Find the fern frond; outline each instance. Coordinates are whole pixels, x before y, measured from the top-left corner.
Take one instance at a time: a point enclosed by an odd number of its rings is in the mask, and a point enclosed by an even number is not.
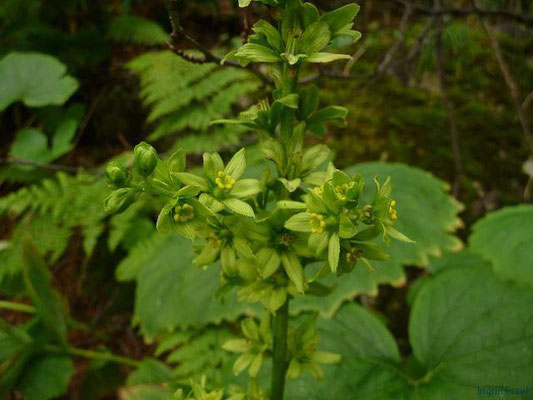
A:
[[[50,226],[57,226],[72,230],[76,227],[80,227],[83,237],[83,247],[87,257],[91,254],[96,244],[97,239],[103,231],[105,214],[103,210],[102,203],[107,193],[106,184],[104,180],[81,174],[76,176],[71,176],[60,171],[53,179],[45,179],[40,183],[25,187],[0,199],[0,215],[7,214],[18,217],[23,215],[38,216],[48,216],[52,219],[48,222]]]
[[[154,22],[140,17],[124,15],[115,18],[111,23],[108,34],[111,40],[122,43],[129,43],[141,45],[159,45],[168,42],[170,38],[161,26]]]
[[[190,63],[168,51],[147,53],[129,62],[127,68],[139,76],[141,85],[141,97],[145,106],[150,109],[148,122],[155,122],[156,126],[149,139],[154,140],[183,131],[199,131],[204,132],[208,129],[210,121],[226,117],[232,112],[232,108],[240,99],[257,90],[260,84],[259,80],[247,71],[234,68],[219,68],[216,64],[208,63],[199,65]]]
[[[156,351],[157,356],[167,353],[166,360],[167,364],[176,365],[174,372],[177,380],[186,382],[191,378],[197,378],[205,375],[212,383],[221,383],[222,369],[228,367],[231,363],[232,356],[222,348],[223,343],[232,337],[230,331],[223,327],[211,327],[201,330],[178,331],[163,339],[160,343]]]

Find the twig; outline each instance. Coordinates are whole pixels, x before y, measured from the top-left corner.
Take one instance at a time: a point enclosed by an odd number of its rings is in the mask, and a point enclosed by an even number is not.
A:
[[[526,111],[529,107],[530,105],[533,101],[533,91],[527,95],[525,99],[522,103],[521,107],[523,111]]]
[[[168,12],[172,28],[171,37],[171,43],[168,44],[169,49],[178,55],[190,62],[197,63],[212,62],[220,65],[223,59],[217,56],[199,42],[185,31],[180,22],[178,11],[178,0],[161,0]],[[248,70],[257,76],[265,85],[271,85],[271,80],[256,69],[249,66],[244,67],[238,63],[226,60],[225,65]],[[205,59],[199,59],[185,54],[183,50],[179,48],[179,43],[180,39],[185,41],[202,53]]]
[[[531,16],[500,9],[493,10],[482,9],[475,5],[470,8],[441,8],[437,10],[419,6],[414,9],[415,13],[425,15],[441,16],[448,15],[456,17],[467,17],[471,15],[476,15],[484,17],[499,17],[508,19],[517,22],[529,25],[533,25],[533,17]],[[386,0],[399,5],[405,6],[410,0]]]
[[[512,75],[501,49],[498,41],[494,34],[492,26],[483,18],[481,18],[482,23],[486,32],[492,47],[500,69],[510,93],[514,105],[521,125],[524,139],[530,153],[533,155],[533,142],[527,118],[523,111],[522,105],[520,101],[518,87]]]
[[[363,56],[366,51],[366,47],[362,46],[358,48],[358,49],[352,56],[352,57],[346,64],[341,75],[349,77],[352,69],[356,62]]]
[[[106,92],[107,92],[108,86],[105,86],[100,92],[97,96],[92,102],[90,107],[82,121],[79,126],[75,137],[72,143],[72,148],[75,148],[79,142],[85,131],[100,102],[103,98]]]
[[[101,169],[89,169],[85,170],[81,167],[72,167],[63,165],[47,163],[43,163],[35,161],[30,160],[26,160],[13,157],[9,157],[7,158],[0,158],[0,163],[20,165],[29,166],[52,171],[62,171],[75,174],[81,171],[90,174],[99,175],[103,175],[104,173]]]
[[[459,194],[463,174],[463,170],[462,159],[460,151],[457,125],[455,120],[453,107],[448,94],[448,87],[445,70],[445,64],[442,45],[442,33],[445,25],[441,14],[438,18],[438,27],[436,39],[436,51],[437,65],[440,83],[442,97],[444,102],[450,131],[450,138],[454,163],[455,177],[452,189],[452,193],[456,198]],[[434,0],[435,8],[437,11],[441,8],[440,0]]]
[[[407,28],[408,22],[413,12],[413,6],[412,2],[405,3],[405,8],[398,30],[398,37],[394,45],[391,47],[389,49],[385,55],[382,62],[376,68],[374,76],[379,76],[383,74],[388,68],[393,58],[397,52],[403,44],[405,40],[405,32]]]

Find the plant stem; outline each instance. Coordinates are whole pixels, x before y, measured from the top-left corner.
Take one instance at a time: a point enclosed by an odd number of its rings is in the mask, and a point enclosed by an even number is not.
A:
[[[35,313],[36,311],[34,307],[26,304],[16,303],[17,302],[4,301],[0,301],[0,309],[15,311],[17,311],[27,313]]]
[[[133,367],[139,367],[140,363],[139,361],[109,353],[87,350],[77,348],[69,346],[65,347],[53,345],[45,345],[44,349],[49,352],[59,354],[65,354],[87,358],[96,360],[107,361],[113,362],[126,365]]]
[[[288,298],[281,308],[277,310],[273,320],[273,361],[272,366],[271,389],[270,400],[283,400],[287,363],[287,359],[286,355],[287,351],[287,339],[289,310],[289,298]]]

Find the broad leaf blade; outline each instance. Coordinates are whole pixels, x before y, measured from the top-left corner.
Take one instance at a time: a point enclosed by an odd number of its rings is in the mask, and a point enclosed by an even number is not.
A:
[[[77,80],[66,74],[66,66],[53,57],[44,54],[34,53],[20,53],[14,52],[9,54],[0,61],[0,112],[12,103],[18,101],[23,101],[28,107],[40,107],[48,105],[62,105],[78,88]]]
[[[490,213],[473,225],[473,232],[469,240],[471,250],[493,262],[495,272],[504,278],[533,285],[533,205],[525,204],[513,207],[509,207]]]
[[[64,305],[59,295],[52,286],[50,280],[50,274],[45,263],[32,245],[25,243],[24,250],[22,256],[23,274],[27,292],[38,312],[42,317],[46,325],[62,339],[66,337],[66,320]]]

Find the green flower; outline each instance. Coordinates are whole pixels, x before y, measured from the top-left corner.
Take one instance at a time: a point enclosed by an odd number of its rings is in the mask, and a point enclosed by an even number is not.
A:
[[[286,63],[293,65],[304,63],[327,63],[338,60],[352,58],[348,55],[324,52],[333,39],[342,36],[348,37],[354,42],[360,38],[361,33],[351,30],[353,21],[359,9],[358,5],[350,4],[321,16],[317,8],[310,3],[303,3],[299,0],[288,0],[279,31],[266,20],[259,20],[253,27],[254,35],[250,36],[248,42],[242,47],[226,56],[226,59],[235,58],[245,63],[253,62],[274,63]],[[250,4],[250,0],[241,0],[239,4],[243,7]],[[277,3],[274,1],[262,1],[268,4]]]
[[[230,352],[243,354],[235,361],[233,368],[234,375],[238,375],[243,371],[248,368],[249,377],[255,378],[261,369],[266,352],[268,351],[272,341],[272,337],[270,319],[270,314],[267,312],[260,322],[259,327],[253,318],[247,318],[242,321],[241,326],[242,332],[245,338],[241,339],[230,339],[221,347]]]
[[[173,175],[183,182],[183,183],[197,188],[201,194],[199,199],[204,205],[215,213],[228,209],[238,214],[250,217],[254,217],[255,213],[250,205],[241,199],[249,198],[255,195],[261,191],[260,183],[255,179],[239,179],[246,168],[245,149],[238,151],[225,167],[219,154],[214,152],[204,154],[204,178],[190,173],[180,172]]]
[[[182,389],[178,389],[172,396],[168,397],[169,400],[222,400],[224,396],[224,390],[214,390],[208,391],[206,388],[206,380],[205,376],[202,376],[200,383],[199,383],[192,379],[190,379],[190,383],[192,390],[186,397]]]
[[[328,248],[328,261],[332,272],[336,272],[339,261],[340,251],[340,239],[348,239],[356,235],[358,230],[357,223],[352,219],[352,215],[346,205],[351,201],[348,197],[355,196],[355,184],[353,188],[349,185],[349,189],[345,191],[339,197],[334,181],[330,180],[319,190],[310,190],[304,197],[305,204],[307,211],[299,213],[291,217],[285,224],[286,228],[293,231],[310,233],[308,241],[309,247],[315,251],[318,257]]]
[[[324,373],[320,364],[331,364],[341,362],[341,356],[337,354],[316,350],[320,339],[316,330],[316,315],[308,317],[297,329],[290,329],[288,336],[288,348],[290,355],[290,360],[287,372],[287,376],[292,379],[298,378],[304,370],[308,370],[316,380],[320,380],[324,378]]]
[[[156,226],[158,231],[165,234],[173,230],[192,240],[204,231],[207,225],[207,218],[214,214],[196,199],[192,197],[178,197],[169,201],[162,209],[158,217]],[[180,192],[185,193],[182,188]]]
[[[224,280],[233,282],[233,279],[240,277],[249,277],[251,273],[255,279],[255,265],[250,272],[249,264],[244,264],[246,259],[255,259],[254,254],[250,247],[248,241],[243,238],[242,231],[242,225],[239,218],[234,216],[229,216],[221,219],[213,218],[209,218],[207,226],[204,230],[205,243],[194,261],[196,267],[201,267],[212,264],[220,258],[222,266],[222,276]],[[245,258],[238,266],[237,261],[239,255]]]

